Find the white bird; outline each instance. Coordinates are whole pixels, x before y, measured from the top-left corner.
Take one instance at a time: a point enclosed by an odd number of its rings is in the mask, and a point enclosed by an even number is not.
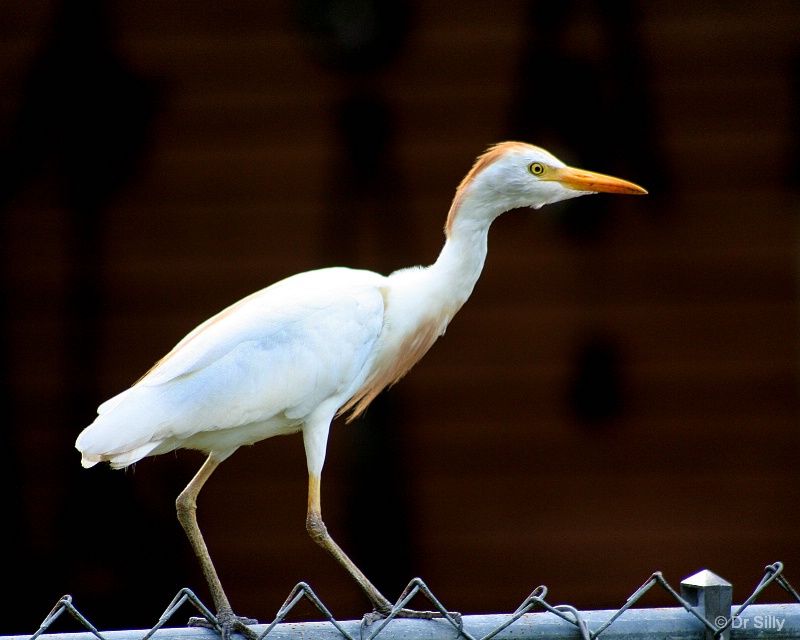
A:
[[[276,435],[302,432],[309,476],[307,531],[328,552],[352,575],[379,614],[388,614],[393,607],[331,538],[322,519],[320,496],[321,477],[331,421],[339,414],[359,415],[383,389],[397,382],[430,348],[472,292],[485,261],[489,226],[502,212],[521,207],[533,208],[596,192],[644,194],[645,189],[621,179],[572,168],[541,148],[515,141],[497,144],[480,156],[457,190],[445,224],[445,245],[433,265],[400,270],[386,276],[370,271],[335,267],[296,274],[243,299],[201,324],[130,388],[99,406],[97,419],[80,434],[76,442],[84,468],[106,461],[114,468],[123,468],[146,457],[184,448],[200,450],[209,457],[177,499],[177,512],[210,587],[219,622],[226,636],[235,630],[247,633],[246,620],[236,617],[224,592],[196,520],[196,497],[214,470],[238,448]]]

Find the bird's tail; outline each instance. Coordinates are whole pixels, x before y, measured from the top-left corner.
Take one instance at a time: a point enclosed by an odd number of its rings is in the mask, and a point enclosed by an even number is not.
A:
[[[106,454],[95,454],[81,450],[80,440],[75,444],[82,456],[81,461],[81,465],[85,468],[89,468],[101,462],[108,462],[113,469],[122,469],[142,459],[159,446],[160,442],[150,442],[130,450],[118,453]]]
[[[82,453],[81,465],[86,469],[102,462],[109,462],[111,467],[118,469],[126,467],[147,456],[162,443],[162,439],[154,437],[154,425],[159,419],[153,412],[141,410],[141,406],[155,409],[149,397],[138,397],[148,394],[148,390],[134,387],[123,392],[100,406],[97,419],[80,433],[74,446]]]

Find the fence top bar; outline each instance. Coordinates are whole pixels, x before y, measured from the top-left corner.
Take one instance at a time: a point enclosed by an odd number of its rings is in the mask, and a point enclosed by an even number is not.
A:
[[[706,627],[683,608],[650,608],[646,609],[629,609],[601,634],[601,640],[652,640],[657,637],[673,640],[704,640]],[[493,637],[491,633],[509,619],[509,614],[463,615],[463,627],[474,639],[489,637],[498,640],[577,640],[582,636],[576,627],[548,611],[526,614]],[[800,603],[751,605],[732,623],[732,640],[786,640],[800,638]],[[396,618],[380,631],[375,640],[455,640],[460,634],[445,620],[423,620]],[[278,624],[264,640],[286,640],[312,637],[316,640],[342,640],[342,635],[330,622],[291,622]],[[152,636],[153,640],[216,640],[220,637],[211,630],[200,628],[161,628]],[[597,629],[616,613],[611,609],[579,612],[590,631]],[[354,638],[370,638],[374,627],[362,627],[361,621],[343,621],[338,624]],[[102,631],[105,640],[140,640],[149,630]],[[40,640],[97,640],[96,636],[88,632],[40,635]],[[0,640],[28,640],[29,635],[0,636]],[[252,629],[261,634],[268,625],[254,625]],[[732,616],[739,606],[731,607]]]

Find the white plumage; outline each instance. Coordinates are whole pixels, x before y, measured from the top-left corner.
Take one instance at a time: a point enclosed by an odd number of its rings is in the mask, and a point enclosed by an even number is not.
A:
[[[134,386],[100,406],[98,419],[79,436],[76,446],[82,451],[84,467],[106,459],[115,468],[126,466],[146,456],[164,453],[180,447],[198,449],[225,459],[237,448],[275,435],[297,431],[322,406],[332,406],[330,418],[362,384],[383,325],[384,301],[379,289],[387,278],[368,272],[335,267],[296,275],[243,299],[196,328]]]
[[[594,192],[645,193],[640,187],[616,178],[573,169],[540,148],[513,142],[497,145],[480,157],[457,190],[445,227],[446,242],[436,262],[428,267],[407,269],[385,276],[369,271],[340,268],[321,269],[292,276],[239,301],[196,328],[133,386],[100,406],[97,419],[81,433],[76,442],[86,468],[104,460],[119,469],[146,457],[185,447],[206,452],[209,458],[178,500],[179,516],[208,580],[219,618],[227,636],[233,628],[247,632],[230,608],[195,520],[196,496],[215,467],[238,448],[280,434],[303,431],[309,474],[309,503],[307,527],[313,538],[336,558],[356,580],[379,613],[385,613],[392,607],[328,535],[321,517],[320,480],[330,423],[338,412],[360,413],[382,389],[396,382],[425,354],[472,292],[484,264],[489,226],[498,215],[517,207],[534,207]]]

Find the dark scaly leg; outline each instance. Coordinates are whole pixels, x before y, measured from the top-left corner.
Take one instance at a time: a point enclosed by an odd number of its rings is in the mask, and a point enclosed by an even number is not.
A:
[[[239,632],[249,638],[254,638],[258,635],[246,627],[247,624],[256,624],[256,620],[238,617],[234,614],[215,569],[198,524],[196,516],[196,500],[199,493],[205,483],[222,460],[217,459],[210,454],[198,472],[177,498],[176,505],[178,518],[200,563],[201,569],[209,587],[213,599],[218,621],[223,631],[223,640],[228,640],[232,632]],[[193,624],[198,621],[193,619]]]
[[[349,558],[332,538],[328,532],[321,515],[321,507],[320,492],[321,478],[309,475],[308,507],[306,524],[307,530],[312,539],[335,558],[340,565],[351,575],[370,601],[377,612],[387,615],[391,611],[392,605],[367,578],[363,573]]]
[[[308,508],[306,525],[309,533],[313,540],[334,557],[337,561],[353,578],[372,604],[376,613],[383,617],[387,616],[391,613],[393,606],[378,590],[344,552],[331,537],[322,519],[320,490],[321,482],[320,477],[309,474]],[[395,615],[402,617],[431,619],[442,616],[439,612],[419,611],[402,609]]]

